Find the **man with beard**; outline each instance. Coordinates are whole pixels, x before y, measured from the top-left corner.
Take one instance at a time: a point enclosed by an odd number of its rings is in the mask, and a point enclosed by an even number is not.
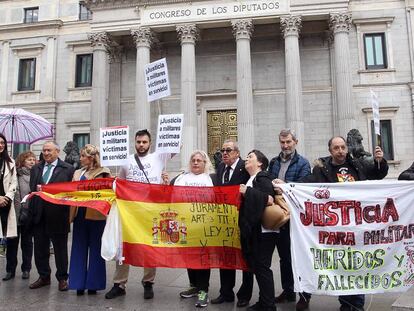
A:
[[[147,129],[136,132],[135,139],[135,145],[136,153],[129,156],[127,165],[122,167],[119,174],[119,178],[137,182],[157,184],[161,184],[161,175],[166,163],[166,161],[172,157],[172,155],[168,153],[163,154],[155,153],[148,153],[151,145],[151,136]],[[106,299],[112,299],[126,294],[125,287],[127,282],[129,271],[129,265],[125,264],[120,265],[116,261],[116,269],[114,275],[114,285],[110,291],[105,296]],[[143,274],[142,284],[144,288],[144,299],[152,299],[154,295],[153,286],[156,272],[156,268],[144,268],[144,276]]]
[[[316,183],[326,183],[349,182],[368,180],[379,180],[384,178],[388,172],[388,165],[380,146],[376,146],[374,152],[374,161],[373,165],[365,165],[361,159],[352,158],[349,153],[345,139],[340,136],[334,136],[329,140],[328,145],[330,156],[325,157],[318,159],[313,169],[312,174],[303,179],[303,182]],[[365,295],[359,294],[357,295],[342,295],[338,297],[340,304],[340,311],[364,311]]]
[[[282,129],[279,135],[279,140],[281,151],[279,155],[271,160],[269,170],[275,179],[273,183],[297,182],[311,173],[309,161],[297,153],[296,148],[298,141],[294,131],[290,129]],[[293,302],[296,301],[296,295],[294,291],[294,281],[291,261],[290,242],[290,226],[288,222],[281,227],[277,237],[276,244],[280,259],[280,268],[282,288],[282,293],[275,299],[277,303]],[[305,310],[308,306],[310,298],[310,294],[306,293],[300,293],[300,298],[296,306],[296,310]],[[276,188],[277,193],[280,194],[280,189]]]

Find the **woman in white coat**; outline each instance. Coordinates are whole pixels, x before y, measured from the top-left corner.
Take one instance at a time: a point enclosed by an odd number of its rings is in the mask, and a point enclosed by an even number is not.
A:
[[[7,150],[7,140],[3,134],[0,134],[0,216],[1,220],[0,233],[0,237],[17,237],[17,224],[15,211],[12,207],[17,185],[17,174],[14,161],[10,157]]]

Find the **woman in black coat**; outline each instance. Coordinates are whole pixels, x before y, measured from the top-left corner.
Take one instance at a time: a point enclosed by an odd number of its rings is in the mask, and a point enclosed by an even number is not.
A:
[[[272,257],[276,242],[276,232],[262,228],[262,218],[264,210],[268,204],[272,204],[274,195],[275,195],[271,177],[266,170],[269,162],[265,155],[261,152],[257,150],[252,150],[248,155],[244,165],[250,177],[246,185],[240,185],[240,191],[244,196],[240,212],[239,221],[242,249],[243,254],[250,268],[254,272],[259,288],[259,301],[247,310],[276,311],[273,274],[271,268]]]

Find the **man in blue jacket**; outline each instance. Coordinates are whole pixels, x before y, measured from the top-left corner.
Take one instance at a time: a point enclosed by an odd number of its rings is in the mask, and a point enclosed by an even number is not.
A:
[[[277,179],[273,181],[277,183],[294,182],[298,182],[311,173],[309,161],[297,153],[296,148],[298,141],[294,131],[290,129],[283,129],[279,135],[279,140],[281,151],[279,155],[271,160],[269,168],[269,172]],[[282,293],[276,299],[276,303],[283,303],[296,301],[296,295],[294,291],[294,283],[291,260],[290,243],[290,226],[288,221],[285,225],[280,228],[280,232],[277,236],[276,244],[280,259],[280,268],[282,288]],[[304,293],[300,293],[300,298],[296,306],[296,310],[304,310],[308,308],[310,298],[310,294]]]

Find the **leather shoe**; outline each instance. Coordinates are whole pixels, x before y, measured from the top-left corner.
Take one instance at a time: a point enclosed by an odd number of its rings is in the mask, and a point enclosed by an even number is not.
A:
[[[234,301],[234,297],[230,299],[223,296],[224,295],[220,295],[216,298],[211,300],[211,304],[221,304],[225,302],[232,302]]]
[[[296,293],[292,291],[291,292],[283,290],[283,291],[279,296],[275,297],[275,302],[278,303],[283,303],[292,302],[296,301]]]
[[[31,289],[35,289],[50,285],[50,277],[48,278],[43,278],[39,277],[39,279],[33,283],[29,285],[30,290]]]
[[[110,291],[105,294],[105,298],[108,299],[112,299],[117,297],[122,296],[126,294],[126,292],[124,288],[121,288],[119,283],[114,283],[114,285]]]
[[[67,291],[68,289],[68,284],[66,280],[60,280],[58,286],[58,290],[61,291]]]
[[[30,277],[30,272],[28,271],[23,271],[22,274],[22,279],[29,279]]]
[[[243,299],[239,299],[237,302],[237,307],[241,308],[244,307],[248,306],[249,304],[249,300]]]
[[[152,299],[154,297],[153,284],[150,282],[145,282],[143,283],[144,291],[144,299]]]
[[[10,272],[7,272],[5,276],[5,277],[1,280],[6,281],[13,279],[15,276],[15,274]]]

